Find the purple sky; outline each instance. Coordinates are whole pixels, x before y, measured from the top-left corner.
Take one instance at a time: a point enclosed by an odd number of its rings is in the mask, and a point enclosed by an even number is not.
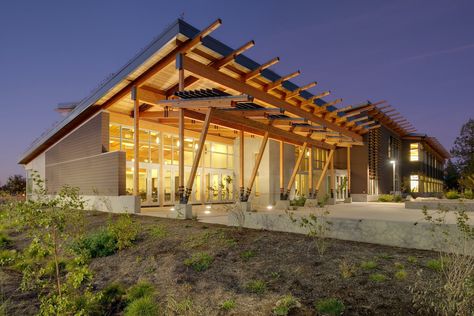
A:
[[[53,110],[59,102],[80,100],[109,74],[115,71],[178,17],[183,14],[186,21],[199,28],[203,28],[220,16],[224,24],[212,35],[233,47],[239,46],[251,39],[256,40],[256,46],[248,51],[249,56],[261,63],[279,55],[282,61],[273,68],[282,75],[299,69],[303,72],[295,81],[301,85],[316,80],[318,85],[312,92],[331,90],[332,94],[328,101],[342,96],[345,105],[371,100],[387,100],[411,121],[420,131],[435,136],[449,149],[462,124],[474,115],[474,2],[470,0],[420,1],[254,1],[140,1],[96,0],[66,1],[62,0],[26,1],[4,1],[0,8],[0,136],[0,182],[4,182],[9,175],[22,172],[22,168],[16,164],[18,157],[36,137],[60,118]],[[288,4],[279,7],[278,2]]]

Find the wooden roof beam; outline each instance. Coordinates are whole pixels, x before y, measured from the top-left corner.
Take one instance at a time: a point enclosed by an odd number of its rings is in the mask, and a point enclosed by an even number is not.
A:
[[[307,84],[296,89],[288,93],[286,93],[284,99],[287,100],[288,100],[294,97],[299,96],[301,92],[311,88],[317,85],[317,82],[312,82],[308,84]]]
[[[298,70],[294,72],[285,76],[284,76],[277,80],[268,84],[264,87],[264,91],[267,92],[279,87],[283,84],[284,81],[287,81],[301,74],[300,70]]]
[[[333,101],[326,103],[321,106],[315,108],[313,112],[313,114],[316,114],[325,111],[327,107],[335,105],[343,101],[342,97]],[[329,114],[332,113],[334,112],[329,112]]]
[[[301,103],[300,106],[301,108],[310,106],[313,107],[318,106],[314,104],[315,99],[316,100],[327,96],[330,94],[330,91],[327,91],[323,92],[313,96],[306,100]]]
[[[186,70],[206,79],[218,83],[220,85],[239,92],[250,95],[262,102],[281,109],[296,116],[307,119],[309,121],[318,124],[324,125],[333,130],[338,131],[352,138],[356,141],[362,141],[362,137],[360,135],[323,118],[317,116],[309,112],[299,108],[275,96],[265,92],[258,88],[247,84],[241,81],[219,71],[211,67],[205,65],[186,56],[183,56],[183,65]]]
[[[279,57],[276,57],[265,63],[253,70],[248,73],[243,75],[242,77],[242,81],[245,82],[250,80],[260,75],[262,71],[266,69],[279,62]]]
[[[345,112],[352,109],[353,107],[354,106],[350,105],[342,108],[340,108],[334,111],[335,113],[344,112]]]
[[[231,62],[238,56],[255,45],[255,41],[251,40],[234,51],[221,59],[214,61],[209,65],[217,69],[224,67]]]

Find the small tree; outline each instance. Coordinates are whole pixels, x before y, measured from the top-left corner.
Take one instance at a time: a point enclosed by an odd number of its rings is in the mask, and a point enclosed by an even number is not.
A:
[[[459,189],[459,185],[460,175],[456,165],[449,159],[447,163],[446,163],[444,179],[445,186],[447,190],[454,190],[458,191]]]
[[[6,184],[1,187],[1,191],[2,190],[12,195],[16,195],[23,194],[26,192],[26,182],[25,178],[21,175],[14,175],[9,177]]]
[[[465,187],[465,184],[470,184],[469,178],[474,178],[474,119],[470,118],[461,128],[460,134],[455,140],[453,148],[451,149],[451,153],[455,161],[456,167],[460,174],[460,177],[464,180],[461,183],[463,189],[474,189],[472,188]]]

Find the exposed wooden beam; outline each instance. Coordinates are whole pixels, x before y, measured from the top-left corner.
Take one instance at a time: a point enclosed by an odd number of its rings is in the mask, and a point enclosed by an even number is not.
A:
[[[243,201],[248,201],[250,195],[252,190],[257,173],[267,144],[269,136],[269,131],[265,132],[265,133],[260,145],[260,147],[256,157],[254,167],[250,176],[250,177],[246,190],[245,194],[242,200]]]
[[[310,83],[305,85],[297,88],[294,90],[290,92],[286,93],[284,99],[287,100],[288,100],[294,97],[299,96],[301,92],[311,88],[317,85],[317,82],[312,82]]]
[[[283,197],[284,200],[287,200],[292,187],[296,178],[296,176],[299,170],[302,160],[304,157],[306,150],[307,146],[307,142],[305,142],[300,150],[298,157],[296,161],[291,175],[287,186],[286,191]],[[310,137],[310,134],[307,136]]]
[[[129,94],[133,86],[136,86],[138,88],[142,87],[146,82],[158,72],[170,64],[175,61],[177,54],[187,52],[192,49],[201,42],[204,37],[208,35],[222,24],[222,20],[218,19],[217,20],[197,34],[193,39],[189,39],[177,47],[172,51],[164,57],[157,62],[142,74],[135,79],[130,82],[123,88],[103,104],[100,106],[104,109],[106,109],[123,98],[124,97]]]
[[[281,86],[282,86],[283,82],[286,81],[287,81],[301,74],[300,70],[298,70],[288,75],[284,76],[277,80],[268,84],[264,87],[264,91],[266,92],[270,92],[272,90]]]
[[[251,48],[255,45],[255,41],[251,40],[234,51],[221,59],[214,61],[209,65],[217,69],[221,68],[225,66],[231,62],[239,55]]]
[[[302,109],[298,108],[291,104],[259,89],[250,85],[244,83],[213,68],[204,65],[184,55],[183,60],[184,67],[189,71],[197,75],[220,84],[221,85],[234,90],[250,95],[263,102],[282,109],[297,116],[307,119],[309,121],[326,126],[329,128],[342,133],[352,138],[356,141],[362,141],[362,137],[356,133],[348,130],[334,123],[324,119]]]
[[[324,179],[330,163],[334,154],[334,150],[330,150],[329,154],[327,155],[326,156],[326,161],[324,165],[320,176],[315,187],[315,194],[317,197],[317,194],[322,183],[322,182]]]
[[[250,80],[258,76],[264,70],[279,62],[279,57],[276,57],[265,63],[253,70],[248,73],[243,75],[242,77],[242,81],[245,82]]]
[[[309,106],[313,107],[317,107],[318,106],[314,104],[314,101],[317,99],[319,99],[329,95],[330,93],[330,91],[327,91],[323,92],[313,96],[306,100],[301,103],[300,106],[301,108]]]
[[[345,112],[353,108],[353,107],[354,106],[350,105],[348,106],[334,110],[336,111],[333,112],[337,113],[341,112]]]
[[[316,107],[313,112],[313,114],[316,114],[325,111],[327,107],[335,105],[343,101],[342,97],[333,101],[326,103],[319,107]],[[329,114],[332,113],[334,112],[329,112]]]
[[[133,195],[138,197],[139,193],[139,147],[140,149],[139,142],[139,135],[140,137],[139,129],[139,125],[140,119],[139,115],[140,111],[139,106],[140,106],[138,92],[138,87],[134,86],[131,92],[131,96],[134,103],[134,109],[133,111],[134,117],[133,121],[134,125],[133,141],[134,145],[134,153],[133,168],[134,166],[133,175]]]

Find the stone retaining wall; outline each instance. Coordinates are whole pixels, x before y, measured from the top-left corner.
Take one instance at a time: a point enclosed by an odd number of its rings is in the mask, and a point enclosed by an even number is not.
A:
[[[439,209],[440,207],[446,209],[453,211],[463,208],[467,211],[474,212],[474,200],[458,200],[436,199],[420,199],[422,200],[406,201],[405,204],[405,208],[410,209],[422,209],[425,207],[435,210]]]

